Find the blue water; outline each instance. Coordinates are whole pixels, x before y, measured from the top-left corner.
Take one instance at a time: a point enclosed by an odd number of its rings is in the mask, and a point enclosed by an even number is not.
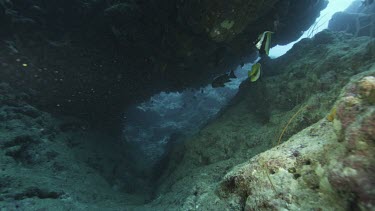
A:
[[[343,11],[350,6],[350,4],[355,0],[329,0],[329,2],[326,8],[320,12],[320,16],[316,19],[315,23],[306,31],[303,33],[299,39],[286,45],[277,45],[274,47],[270,49],[270,55],[268,55],[272,58],[276,58],[279,57],[283,55],[293,47],[293,45],[300,41],[301,39],[306,38],[311,38],[316,34],[328,28],[328,24],[333,15],[337,12]]]
[[[247,78],[247,73],[253,63],[247,63],[242,67],[238,67],[235,71],[236,78],[225,84],[226,87],[214,88],[210,85],[196,89],[189,89],[178,92],[161,92],[153,96],[148,100],[132,107],[128,108],[124,115],[124,128],[123,133],[127,141],[135,143],[150,161],[156,161],[164,152],[165,147],[173,134],[184,135],[192,135],[198,131],[205,124],[212,118],[235,96],[242,81]]]

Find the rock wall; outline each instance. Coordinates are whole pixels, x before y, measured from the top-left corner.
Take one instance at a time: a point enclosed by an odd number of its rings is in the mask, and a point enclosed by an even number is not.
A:
[[[375,4],[371,1],[354,1],[350,7],[345,11],[336,13],[332,18],[329,23],[328,29],[335,31],[344,31],[348,33],[352,34],[356,36],[370,36],[375,37],[375,14],[374,16],[375,8]]]
[[[142,172],[137,171],[136,162],[129,157],[131,147],[119,140],[99,132],[90,130],[88,123],[79,119],[64,117],[56,118],[28,103],[30,95],[16,90],[5,83],[0,83],[0,210],[50,210],[54,209],[73,210],[120,210],[130,204],[143,204],[147,198],[151,187],[148,183]]]
[[[177,90],[188,87],[195,87],[209,83],[216,75],[232,69],[242,62],[249,60],[249,56],[254,52],[253,43],[259,34],[266,30],[276,31],[273,41],[280,44],[295,40],[303,30],[307,30],[322,9],[326,6],[327,2],[322,0],[294,0],[280,1],[276,0],[258,1],[214,1],[194,1],[164,0],[160,1],[126,0],[117,1],[99,0],[41,1],[39,0],[17,1],[0,0],[0,22],[1,26],[0,37],[0,53],[1,80],[25,90],[34,89],[36,96],[34,100],[45,109],[60,114],[68,114],[83,118],[100,127],[116,127],[121,119],[121,112],[127,104],[144,99],[161,90]]]
[[[119,140],[91,130],[87,122],[73,118],[62,117],[56,118],[31,104],[33,95],[18,91],[7,84],[0,82],[0,209],[11,210],[65,209],[70,210],[246,210],[273,209],[327,209],[372,210],[374,205],[373,185],[374,169],[374,138],[375,66],[374,39],[367,37],[354,37],[347,34],[324,31],[312,38],[303,40],[285,55],[271,62],[264,71],[273,71],[280,74],[264,75],[256,83],[244,82],[238,95],[229,107],[222,112],[219,118],[211,122],[196,135],[172,148],[164,164],[156,167],[164,173],[158,181],[152,180],[148,172],[141,171],[142,160],[131,160],[130,153],[136,153],[132,147]],[[292,119],[291,123],[279,138],[287,122]]]
[[[331,210],[373,210],[375,205],[375,197],[373,191],[375,184],[371,181],[375,175],[374,160],[375,116],[375,70],[373,66],[369,71],[355,76],[352,80],[343,90],[331,113],[324,119],[291,137],[286,143],[260,154],[249,161],[232,169],[219,184],[218,194],[223,201],[238,201],[244,210],[286,209],[291,210],[301,209],[306,210],[312,209]]]
[[[149,205],[150,209],[166,206],[171,210],[212,210],[223,209],[231,210],[296,209],[301,206],[305,209],[341,209],[356,206],[367,209],[373,205],[371,192],[366,189],[370,183],[368,179],[373,176],[371,151],[373,150],[372,135],[373,116],[372,91],[362,91],[366,95],[360,94],[361,86],[372,87],[367,81],[372,81],[374,74],[375,55],[373,50],[375,41],[368,37],[354,37],[347,34],[323,31],[311,39],[305,39],[298,43],[285,55],[269,62],[266,71],[273,71],[277,74],[270,77],[264,76],[257,83],[244,82],[238,95],[231,106],[224,110],[218,119],[203,129],[200,133],[172,151],[170,161],[161,180],[154,202]],[[363,135],[367,137],[363,143],[365,152],[350,152],[348,140],[359,143],[357,138]],[[341,104],[344,95],[354,95],[353,108],[336,106]],[[342,122],[349,122],[351,129],[338,132],[333,128],[338,120]],[[342,157],[349,154],[358,159],[358,166],[354,167],[353,159],[344,164]],[[346,178],[355,181],[363,181],[357,191]],[[344,176],[341,170],[349,167],[350,175]],[[279,143],[289,140],[285,144],[275,147]],[[349,85],[344,86],[357,74]],[[343,190],[337,183],[342,183]],[[282,132],[289,121],[287,129]],[[337,169],[332,167],[338,163]],[[331,174],[338,177],[332,179]]]

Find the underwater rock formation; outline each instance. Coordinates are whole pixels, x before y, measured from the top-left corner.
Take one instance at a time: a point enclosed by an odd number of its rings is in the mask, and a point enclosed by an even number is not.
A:
[[[191,1],[169,0],[155,1],[131,0],[111,1],[105,0],[31,1],[12,1],[0,0],[0,54],[1,80],[19,88],[26,87],[24,91],[32,88],[38,96],[34,101],[52,113],[73,115],[87,120],[100,128],[115,128],[121,120],[121,113],[125,106],[136,101],[145,99],[159,91],[178,90],[188,87],[196,87],[210,82],[215,76],[235,67],[254,52],[253,43],[259,34],[265,30],[272,30],[278,32],[273,41],[280,44],[294,40],[313,23],[319,12],[326,6],[327,1],[319,0],[313,1],[309,0],[225,1]]]
[[[375,41],[368,37],[354,37],[348,34],[325,31],[317,34],[313,39],[305,39],[298,43],[285,55],[275,60],[270,61],[265,71],[273,71],[270,77],[265,76],[255,83],[244,82],[239,93],[230,106],[222,112],[218,119],[201,130],[200,133],[172,151],[171,158],[164,174],[161,178],[155,201],[150,204],[151,209],[166,206],[171,210],[175,209],[186,210],[192,209],[205,210],[227,209],[232,210],[293,209],[302,205],[305,210],[309,208],[338,208],[360,206],[367,210],[369,198],[373,197],[367,188],[372,184],[368,179],[373,177],[373,170],[371,152],[373,148],[372,137],[373,120],[372,87],[375,61],[374,53]],[[353,139],[355,143],[363,135],[367,137],[364,145],[367,151],[352,152],[347,148],[348,141],[339,140],[341,132],[337,132],[334,126],[340,118],[351,125],[350,131],[356,131]],[[351,94],[363,99],[359,105],[353,108],[346,113],[341,111],[348,109],[349,104],[343,108],[337,107],[344,98],[347,88],[341,91],[343,87],[350,87],[354,84],[356,88],[351,89]],[[344,153],[361,157],[353,157],[358,163],[351,162],[342,165]],[[341,171],[352,167],[357,174],[352,174],[347,177]],[[347,179],[358,183],[363,182],[357,191]],[[289,139],[285,144],[275,147],[276,143],[285,141]],[[292,119],[287,129],[282,132],[286,124]],[[335,197],[341,198],[338,203],[334,202]],[[352,76],[357,74],[350,83],[346,86]],[[355,193],[357,198],[352,198],[351,192]],[[353,132],[344,132],[346,137]],[[336,182],[341,182],[344,186],[339,186]],[[332,122],[326,120],[328,115]],[[330,112],[336,107],[336,112]],[[364,174],[361,167],[366,169]],[[355,116],[353,112],[360,112]]]
[[[283,56],[264,65],[266,74],[254,83],[244,82],[234,101],[214,120],[193,137],[173,145],[165,161],[158,166],[161,176],[158,181],[148,171],[141,171],[142,161],[131,159],[130,153],[136,153],[133,148],[122,141],[91,130],[87,122],[69,117],[53,116],[34,105],[36,95],[19,91],[4,83],[0,83],[0,209],[11,210],[65,209],[70,210],[212,210],[306,209],[373,209],[374,199],[374,141],[375,39],[368,37],[356,37],[343,33],[323,31],[311,39],[302,40]],[[287,129],[284,125],[292,119]]]
[[[374,16],[375,9],[375,5],[373,1],[360,1],[358,0],[353,2],[351,6],[345,11],[334,14],[332,18],[329,22],[328,29],[335,31],[344,31],[348,33],[352,34],[356,36],[370,36],[375,37],[375,14]],[[365,3],[370,2],[372,3]]]
[[[178,17],[181,22],[186,24],[186,27],[196,34],[203,34],[216,42],[229,41],[235,39],[237,35],[246,30],[246,35],[251,36],[258,35],[260,30],[262,32],[267,30],[272,31],[280,31],[282,37],[289,31],[288,37],[299,38],[290,35],[302,29],[309,24],[305,23],[312,20],[311,16],[316,16],[316,12],[325,7],[327,3],[326,1],[296,1],[292,0],[284,1],[273,0],[261,1],[229,1],[217,1],[213,2],[208,0],[202,1],[187,1],[177,0]],[[300,17],[299,21],[292,20],[291,16]],[[284,30],[290,26],[294,26],[292,30]],[[259,25],[260,21],[262,21],[262,26]],[[294,21],[293,25],[290,21]],[[302,15],[303,13],[308,15]]]
[[[375,174],[375,159],[374,155],[375,149],[375,95],[375,66],[368,71],[357,75],[343,90],[333,110],[336,114],[331,122],[323,119],[293,136],[285,143],[256,156],[246,163],[237,166],[225,176],[219,186],[218,193],[225,201],[237,200],[242,204],[245,210],[282,209],[295,210],[299,209],[306,210],[373,210],[375,205],[375,185],[373,181]]]
[[[124,207],[123,200],[134,203],[143,203],[145,199],[138,194],[148,191],[148,185],[140,175],[135,176],[136,168],[128,164],[133,163],[127,156],[129,146],[124,146],[124,142],[119,141],[100,133],[90,130],[87,122],[73,118],[65,117],[54,118],[48,113],[41,111],[28,103],[33,96],[16,90],[4,83],[0,83],[0,210],[49,210],[53,209],[72,210],[107,210],[116,209],[110,204],[117,200],[117,209]],[[133,184],[135,183],[142,185],[142,188]]]

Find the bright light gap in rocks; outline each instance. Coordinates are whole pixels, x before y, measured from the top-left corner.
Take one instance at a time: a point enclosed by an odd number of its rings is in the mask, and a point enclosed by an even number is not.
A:
[[[278,45],[270,49],[270,57],[272,58],[276,58],[281,56],[284,54],[293,47],[293,45],[299,41],[304,38],[311,37],[312,37],[317,33],[327,28],[328,26],[329,21],[335,12],[343,11],[350,6],[350,4],[355,1],[353,0],[329,0],[329,3],[325,9],[321,11],[320,15],[317,19],[315,25],[315,23],[306,31],[303,34],[299,39],[286,45],[282,46]]]
[[[156,161],[163,153],[166,146],[174,134],[179,135],[192,135],[198,131],[207,121],[215,116],[235,95],[241,82],[247,78],[247,71],[253,64],[247,63],[242,67],[238,67],[235,71],[236,78],[225,84],[225,87],[213,88],[210,84],[199,89],[187,89],[180,92],[162,92],[153,96],[147,101],[129,108],[124,116],[124,128],[123,133],[126,139],[137,144],[151,162]]]
[[[189,89],[179,92],[161,92],[153,96],[147,101],[131,107],[124,113],[124,128],[123,133],[127,140],[135,143],[140,147],[142,152],[148,157],[151,163],[157,161],[163,153],[166,146],[175,134],[180,135],[191,135],[198,131],[209,119],[214,117],[235,95],[241,82],[247,78],[247,72],[254,63],[246,63],[243,67],[239,67],[234,71],[237,78],[225,84],[225,87],[217,88],[212,88],[211,84],[199,89]],[[327,8],[323,10],[317,20],[317,27],[311,32],[315,24],[296,41],[284,46],[277,46],[271,49],[270,55],[273,59],[284,54],[298,41],[309,36],[313,36],[327,27],[332,15],[336,12],[345,10],[354,0],[330,0]]]

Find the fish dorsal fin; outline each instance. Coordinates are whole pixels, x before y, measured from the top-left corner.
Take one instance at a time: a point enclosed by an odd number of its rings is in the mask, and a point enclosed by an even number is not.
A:
[[[267,55],[269,54],[270,45],[271,39],[271,34],[275,32],[270,31],[266,31],[264,32],[258,36],[258,40],[259,40],[256,44],[255,46],[259,51],[262,47],[264,42],[264,48],[266,49],[264,49]]]
[[[257,49],[260,50],[264,39],[265,35],[266,32],[263,32],[263,33],[259,35],[257,41],[258,39],[258,41],[255,46],[256,46]]]

